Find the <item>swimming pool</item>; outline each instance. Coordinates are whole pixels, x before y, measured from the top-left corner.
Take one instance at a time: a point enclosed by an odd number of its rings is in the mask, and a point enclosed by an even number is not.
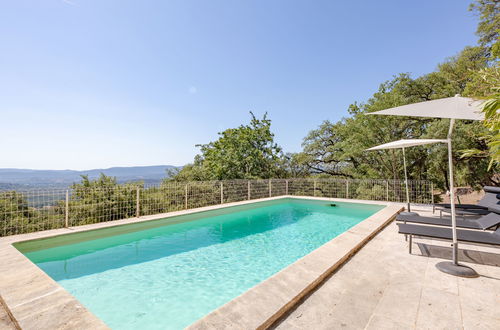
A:
[[[261,202],[171,218],[103,229],[16,244],[17,248],[80,301],[91,311],[114,329],[131,329],[140,327],[146,329],[174,329],[183,328],[252,287],[383,208],[379,205],[336,202],[336,206],[331,206],[331,202],[294,199],[280,199],[273,201]]]

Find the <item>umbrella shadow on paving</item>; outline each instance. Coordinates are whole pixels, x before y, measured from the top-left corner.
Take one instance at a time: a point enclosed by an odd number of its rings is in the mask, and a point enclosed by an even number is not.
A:
[[[461,248],[457,256],[459,261],[490,266],[500,267],[500,254],[490,252],[474,250],[470,250]],[[416,243],[422,255],[423,256],[451,260],[453,251],[451,247],[442,246],[425,243]]]

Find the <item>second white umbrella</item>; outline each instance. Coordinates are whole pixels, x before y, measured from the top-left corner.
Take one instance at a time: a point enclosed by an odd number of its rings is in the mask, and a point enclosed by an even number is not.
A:
[[[402,149],[403,153],[403,160],[405,180],[407,207],[408,213],[412,213],[411,212],[408,181],[407,169],[405,152],[405,148],[410,147],[438,143],[447,143],[447,140],[435,139],[403,139],[383,144],[367,149],[368,151],[391,149]]]

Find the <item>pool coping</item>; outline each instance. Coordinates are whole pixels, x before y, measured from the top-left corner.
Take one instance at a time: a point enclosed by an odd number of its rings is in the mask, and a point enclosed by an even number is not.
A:
[[[13,243],[61,235],[148,221],[235,206],[287,198],[350,202],[357,203],[386,205],[386,207],[259,284],[189,326],[190,329],[220,328],[267,328],[288,310],[299,300],[318,285],[329,275],[372,238],[404,208],[387,202],[285,195],[280,196],[222,204],[192,209],[73,227],[9,236],[0,238],[0,275],[0,297],[13,321],[23,329],[73,329],[78,328],[109,329],[105,323],[87,309],[73,296],[15,248]]]

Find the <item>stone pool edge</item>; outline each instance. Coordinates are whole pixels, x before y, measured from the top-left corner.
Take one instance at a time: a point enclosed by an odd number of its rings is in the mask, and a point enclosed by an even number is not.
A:
[[[347,231],[336,237],[269,278],[250,289],[207,315],[186,328],[190,330],[213,329],[266,329],[270,327],[289,311],[306,296],[313,291],[329,276],[333,273],[392,221],[405,207],[388,203],[386,207],[364,220]],[[340,199],[324,199],[333,201]]]
[[[217,205],[140,217],[79,226],[4,237],[0,238],[0,274],[2,274],[0,284],[0,294],[13,322],[17,324],[23,329],[73,329],[77,328],[86,329],[108,329],[105,323],[87,309],[74,297],[27,258],[12,245],[16,243],[31,240],[51,237],[61,235],[148,221],[188,214],[253,203],[288,198],[334,201],[340,201],[369,204],[390,205],[391,203],[384,202],[359,200],[286,195]],[[293,266],[302,262],[311,255],[347,233],[354,230],[353,234],[366,236],[362,229],[356,229],[360,224],[364,223],[388,208],[396,206],[388,206],[378,212],[339,236],[258,285],[234,299],[239,299],[247,294],[251,296],[255,294],[254,290]],[[196,326],[208,321],[233,302],[231,301],[190,326],[196,329]],[[387,223],[393,219],[389,218]]]

